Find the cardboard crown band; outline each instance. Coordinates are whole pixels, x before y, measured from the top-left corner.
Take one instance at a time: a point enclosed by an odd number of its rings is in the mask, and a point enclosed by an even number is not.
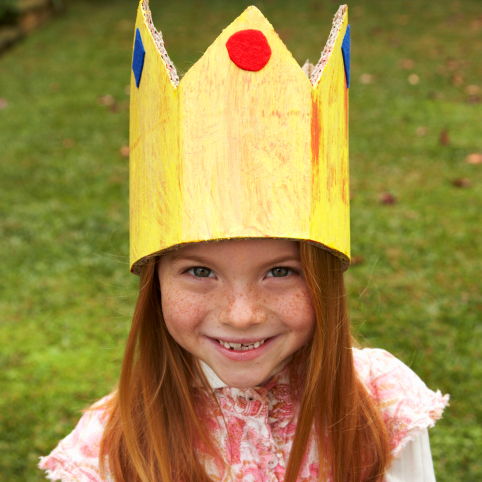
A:
[[[348,137],[349,35],[346,6],[341,6],[336,15],[328,42],[310,78],[305,74],[267,20],[256,7],[249,7],[227,27],[180,81],[165,49],[161,34],[154,29],[147,0],[141,0],[137,15],[131,83],[130,151],[130,263],[132,272],[137,273],[144,262],[168,249],[187,243],[242,238],[278,238],[309,241],[331,251],[348,267],[350,256]]]

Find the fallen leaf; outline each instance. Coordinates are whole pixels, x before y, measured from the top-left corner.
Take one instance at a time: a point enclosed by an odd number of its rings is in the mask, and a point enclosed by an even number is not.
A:
[[[397,199],[395,196],[388,192],[384,192],[380,195],[379,199],[380,203],[386,205],[393,205],[397,203]]]
[[[450,144],[450,140],[449,133],[448,129],[443,129],[440,134],[439,141],[441,145],[448,145]]]
[[[436,70],[437,73],[441,75],[445,75],[446,73],[446,67],[443,65],[439,65]]]
[[[455,187],[462,188],[467,188],[471,186],[471,181],[467,178],[459,178],[452,181],[452,185]]]
[[[106,106],[110,106],[114,104],[115,104],[115,98],[111,95],[104,95],[98,97],[97,100],[100,105]]]
[[[368,84],[372,84],[374,79],[373,80],[373,75],[372,75],[368,73],[365,73],[361,75],[360,80],[361,83],[366,85]]]
[[[416,132],[417,136],[422,137],[423,137],[428,133],[428,129],[425,127],[421,126],[416,129]]]
[[[447,68],[452,71],[458,68],[458,64],[457,60],[451,59],[447,59],[446,64]]]
[[[413,69],[415,65],[415,62],[411,59],[407,59],[409,58],[400,60],[399,64],[401,68],[403,68],[409,70]]]
[[[68,148],[70,148],[74,146],[74,141],[71,139],[69,138],[65,138],[62,143],[63,147]]]
[[[480,19],[473,20],[471,23],[471,29],[475,31],[480,29],[482,26],[482,18],[478,18]]]
[[[364,261],[365,261],[363,256],[353,256],[351,257],[350,266],[360,265],[364,263]]]
[[[122,156],[125,157],[129,157],[130,151],[129,147],[127,146],[122,146],[119,151]]]
[[[126,85],[124,88],[124,91],[126,95],[130,96],[130,85]]]
[[[470,96],[467,100],[468,103],[471,104],[477,104],[481,102],[481,97],[479,96]]]
[[[411,85],[415,85],[419,83],[420,79],[418,75],[414,73],[413,73],[408,76],[408,81]]]
[[[465,92],[470,95],[477,95],[480,91],[480,87],[477,85],[469,85],[465,88]]]
[[[8,105],[8,101],[6,99],[2,98],[0,98],[0,110],[5,109]]]
[[[438,100],[443,99],[443,94],[440,92],[435,91],[431,91],[428,93],[428,97],[431,99]]]
[[[406,217],[410,219],[418,219],[419,217],[419,213],[416,211],[412,211],[410,210],[405,212]]]
[[[42,22],[41,17],[32,9],[27,11],[19,18],[19,23],[22,33],[26,34],[31,32],[39,27]]]
[[[396,261],[400,259],[403,255],[403,250],[399,247],[395,245],[392,245],[386,249],[386,253],[388,257],[391,261]]]
[[[482,153],[470,153],[466,158],[466,162],[470,164],[482,164]]]
[[[458,87],[462,85],[463,83],[463,77],[460,75],[454,75],[452,78],[452,84],[456,87]]]
[[[459,22],[462,19],[462,15],[460,13],[456,13],[447,17],[447,21],[446,19],[447,24],[452,25]]]
[[[390,41],[390,45],[395,48],[399,46],[401,42],[399,38],[397,37],[391,37],[389,43]]]

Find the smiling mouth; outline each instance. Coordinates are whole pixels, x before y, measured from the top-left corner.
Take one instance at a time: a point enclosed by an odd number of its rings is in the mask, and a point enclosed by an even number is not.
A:
[[[247,351],[258,348],[260,346],[264,344],[267,339],[261,340],[251,344],[229,343],[217,339],[216,341],[226,348],[233,351]]]

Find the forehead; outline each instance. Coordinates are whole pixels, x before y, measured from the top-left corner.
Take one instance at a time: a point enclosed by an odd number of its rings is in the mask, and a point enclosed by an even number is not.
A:
[[[227,240],[212,242],[191,243],[182,247],[177,250],[166,253],[165,259],[174,259],[189,256],[223,257],[227,256],[232,257],[273,257],[286,256],[299,257],[299,242],[295,241],[276,239],[244,239],[240,240]]]

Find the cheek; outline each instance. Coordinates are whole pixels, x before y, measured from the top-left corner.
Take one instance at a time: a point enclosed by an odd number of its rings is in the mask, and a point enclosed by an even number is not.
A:
[[[204,316],[206,310],[205,303],[201,303],[194,295],[188,294],[182,289],[172,285],[163,286],[161,300],[163,315],[166,325],[171,333],[180,333],[186,335],[200,322]]]
[[[311,333],[314,327],[315,321],[315,315],[308,289],[300,289],[288,296],[280,297],[276,303],[278,313],[293,330],[302,332]]]

